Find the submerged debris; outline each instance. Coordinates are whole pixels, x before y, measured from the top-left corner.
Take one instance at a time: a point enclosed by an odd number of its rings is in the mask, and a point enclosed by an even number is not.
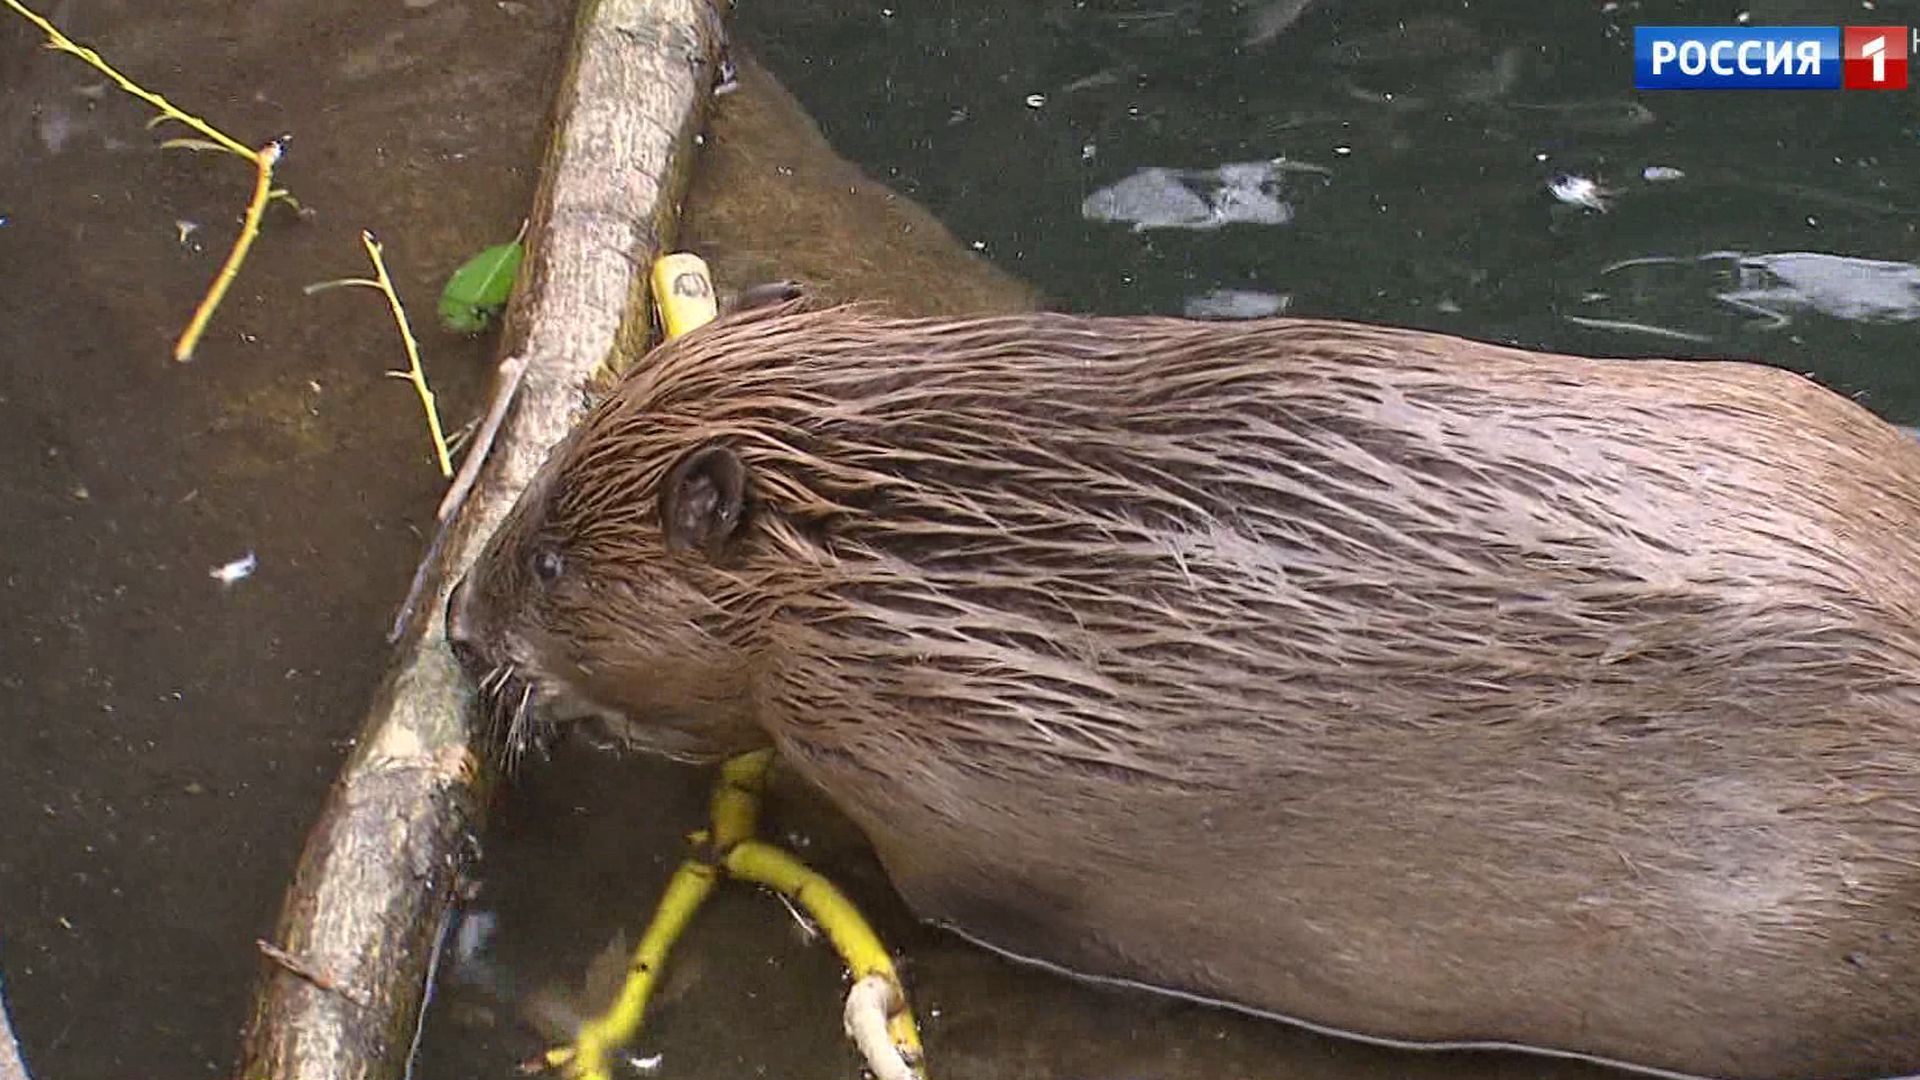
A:
[[[1609,209],[1608,199],[1613,195],[1612,191],[1593,179],[1577,175],[1569,174],[1557,177],[1548,183],[1548,189],[1553,196],[1562,203],[1604,213]]]
[[[1246,16],[1248,35],[1241,43],[1243,48],[1254,48],[1274,40],[1302,17],[1315,0],[1265,0],[1248,9]]]
[[[1185,299],[1183,306],[1184,317],[1199,319],[1228,320],[1261,318],[1277,315],[1285,311],[1291,301],[1288,295],[1256,290],[1214,289]]]
[[[254,552],[250,549],[245,556],[213,568],[209,571],[209,575],[224,586],[230,586],[252,575],[257,568],[258,562]]]
[[[1082,216],[1088,220],[1131,224],[1136,231],[1156,228],[1215,229],[1231,223],[1285,225],[1293,219],[1293,206],[1281,198],[1280,175],[1287,171],[1303,171],[1330,175],[1325,167],[1292,162],[1279,158],[1263,161],[1227,163],[1212,169],[1145,168],[1094,192],[1081,203]]]

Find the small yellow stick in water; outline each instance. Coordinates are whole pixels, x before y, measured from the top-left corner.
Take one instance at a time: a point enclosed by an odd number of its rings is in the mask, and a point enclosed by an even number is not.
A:
[[[425,412],[438,465],[444,478],[452,478],[453,472],[449,451],[437,410],[435,396],[428,385],[421,362],[417,343],[402,305],[393,286],[382,256],[382,248],[369,231],[362,230],[362,239],[377,272],[376,286],[386,297],[402,337],[409,364],[407,371],[388,370],[388,376],[409,380],[416,390]]]
[[[769,749],[750,752],[724,762],[721,767],[720,779],[710,803],[713,848],[722,853],[740,843],[751,840],[757,830],[761,798],[773,763],[773,751]]]
[[[253,150],[203,120],[174,106],[160,95],[143,88],[108,64],[95,50],[77,44],[46,19],[17,0],[0,0],[42,31],[48,39],[48,48],[75,56],[108,77],[125,92],[152,106],[160,113],[152,123],[171,121],[181,123],[205,135],[211,144],[202,144],[195,140],[171,140],[163,145],[195,147],[210,145],[246,159],[256,167],[256,189],[245,214],[242,230],[227,258],[173,349],[176,361],[189,361],[199,340],[230,285],[258,233],[260,221],[267,203],[276,197],[293,201],[286,191],[272,188],[273,171],[284,149],[279,139]]]
[[[725,762],[711,805],[712,828],[689,837],[699,854],[681,863],[630,961],[627,980],[613,1006],[581,1026],[572,1045],[547,1051],[548,1066],[562,1066],[571,1080],[612,1080],[611,1053],[635,1036],[668,954],[714,886],[720,873],[772,889],[801,906],[820,925],[855,978],[846,1013],[846,1026],[878,1080],[925,1080],[919,1066],[925,1055],[896,970],[883,944],[851,902],[832,883],[781,849],[754,839],[761,795],[772,763],[772,751],[762,749]]]
[[[752,836],[757,825],[760,795],[772,762],[772,751],[756,751],[725,762],[710,807],[711,831],[695,832],[689,839],[699,854],[684,861],[673,876],[629,964],[627,978],[614,1004],[600,1015],[581,1025],[571,1046],[552,1049],[544,1056],[549,1066],[565,1066],[566,1075],[576,1080],[612,1080],[610,1054],[633,1039],[643,1019],[645,1009],[670,951],[716,883],[721,871],[711,855]]]
[[[96,51],[78,44],[67,37],[48,20],[28,8],[17,0],[0,0],[40,29],[49,39],[49,48],[75,56],[101,72],[118,85],[122,90],[154,107],[167,119],[182,123],[200,132],[222,147],[244,158],[253,159],[257,153],[199,118],[175,107],[163,97],[139,86],[108,64]]]
[[[221,268],[195,310],[189,324],[177,341],[173,353],[175,361],[189,361],[214,312],[219,306],[258,234],[261,218],[274,193],[272,186],[273,170],[282,153],[282,144],[277,140],[248,155],[255,161],[257,173],[255,190],[244,215],[241,231]]]
[[[886,948],[850,900],[832,883],[783,850],[756,840],[745,840],[726,851],[724,865],[730,876],[769,887],[802,907],[819,924],[855,978],[855,989],[849,996],[846,1025],[878,1080],[917,1080],[924,1055],[912,1013],[907,1009],[905,994]]]
[[[408,370],[388,370],[388,376],[408,380],[413,384],[421,400],[427,418],[430,436],[443,477],[451,478],[453,474],[449,450],[437,411],[436,398],[427,383],[417,344],[402,304],[393,285],[383,259],[383,248],[369,231],[362,230],[362,239],[376,272],[376,278],[351,278],[321,282],[306,286],[304,291],[309,295],[330,288],[345,286],[369,287],[381,292],[386,298],[400,333],[409,363]]]
[[[566,1075],[577,1080],[612,1080],[611,1052],[628,1043],[642,1021],[646,1006],[670,951],[716,883],[719,871],[711,864],[689,858],[678,868],[629,963],[627,977],[615,1002],[604,1013],[580,1025],[572,1045],[548,1050],[544,1058],[549,1066],[565,1066]]]

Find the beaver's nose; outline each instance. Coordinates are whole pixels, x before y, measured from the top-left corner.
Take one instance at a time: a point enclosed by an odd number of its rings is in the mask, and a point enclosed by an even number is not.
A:
[[[472,618],[469,612],[468,577],[463,574],[449,592],[444,615],[447,642],[455,658],[470,675],[476,677],[484,673],[486,662],[473,636]]]

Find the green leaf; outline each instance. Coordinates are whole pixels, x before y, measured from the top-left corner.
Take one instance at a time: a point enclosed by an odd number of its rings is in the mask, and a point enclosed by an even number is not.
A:
[[[524,252],[523,244],[517,240],[490,247],[469,259],[449,277],[439,300],[438,312],[441,323],[451,331],[475,334],[485,329],[509,299]]]

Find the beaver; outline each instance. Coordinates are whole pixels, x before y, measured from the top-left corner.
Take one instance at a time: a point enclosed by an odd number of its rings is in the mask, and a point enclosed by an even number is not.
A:
[[[1164,990],[1395,1046],[1513,1048],[1666,1074],[1802,1079],[1883,1076],[1920,1067],[1920,444],[1852,402],[1793,372],[1741,362],[1597,359],[1545,354],[1420,331],[1287,317],[1231,323],[1053,314],[907,319],[798,300],[731,315],[656,349],[561,443],[449,599],[448,639],[525,716],[603,718],[641,749],[699,762],[767,745],[861,828],[915,913],[1008,954],[1088,977]]]

